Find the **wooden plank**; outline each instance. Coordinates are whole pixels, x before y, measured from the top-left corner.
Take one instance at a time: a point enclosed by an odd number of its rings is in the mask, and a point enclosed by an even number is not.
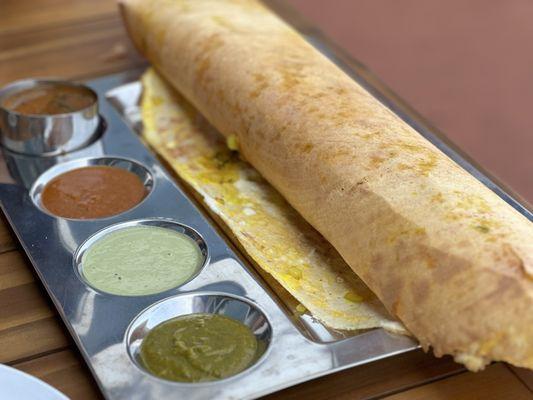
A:
[[[40,319],[33,322],[17,326],[13,328],[0,331],[0,363],[13,363],[23,359],[34,358],[40,355],[66,348],[70,343],[59,320],[55,317],[49,317],[44,319]]]
[[[65,350],[59,352],[47,355],[34,360],[20,363],[13,365],[14,367],[39,378],[53,386],[72,399],[103,399],[95,383],[83,361],[73,350]]]
[[[25,259],[19,251],[11,251],[0,255],[0,303],[2,306],[2,317],[0,320],[0,332],[54,316],[50,303],[40,285],[35,279],[30,266],[27,264]]]
[[[0,362],[7,363],[64,348],[69,344],[61,323],[58,319],[52,305],[40,283],[36,281],[30,265],[19,251],[15,250],[0,254],[0,306],[2,311],[0,321]]]
[[[484,400],[499,400],[503,399],[524,400],[531,400],[533,395],[523,383],[516,378],[504,364],[493,364],[480,373],[466,373],[419,387],[387,397],[386,400],[424,400],[428,399],[437,400],[471,400],[475,399]]]
[[[47,26],[78,22],[89,19],[94,20],[99,18],[104,15],[116,14],[116,2],[108,0],[46,0],[45,6],[39,5],[34,1],[6,0],[2,0],[2,11],[0,14],[0,34],[10,32],[38,31]]]
[[[48,300],[46,300],[46,294],[40,289],[39,284],[35,282],[26,284],[0,291],[0,303],[3,307],[2,319],[0,321],[0,331],[7,330],[28,324],[43,319],[53,317],[55,314]]]
[[[96,20],[85,20],[72,25],[72,23],[48,26],[40,30],[31,30],[12,33],[10,32],[0,34],[0,38],[4,41],[0,55],[0,59],[9,59],[15,56],[23,56],[27,54],[31,56],[32,52],[37,51],[47,50],[55,46],[59,46],[93,37],[99,37],[106,34],[110,27],[121,28],[118,26],[119,21],[116,15],[111,14],[103,16]]]
[[[146,63],[136,52],[126,35],[123,25],[117,15],[96,20],[84,21],[78,24],[54,26],[38,32],[32,31],[1,35],[0,41],[4,42],[3,49],[0,53],[0,86],[11,81],[37,75],[42,76],[58,76],[74,79],[87,76],[94,76],[116,72],[137,67]],[[37,66],[34,60],[39,60]]]
[[[314,400],[333,399],[368,399],[402,389],[413,387],[430,381],[463,372],[464,368],[448,357],[438,359],[419,350],[391,358],[385,359],[317,379],[279,392],[266,397],[269,400],[310,398]]]
[[[18,242],[16,240],[14,233],[12,232],[4,215],[1,211],[0,213],[0,254],[14,249],[18,246]],[[1,281],[0,284],[1,286]]]
[[[0,255],[0,296],[4,290],[34,282],[35,278],[20,251],[13,250]],[[11,300],[10,298],[6,297],[7,302]]]

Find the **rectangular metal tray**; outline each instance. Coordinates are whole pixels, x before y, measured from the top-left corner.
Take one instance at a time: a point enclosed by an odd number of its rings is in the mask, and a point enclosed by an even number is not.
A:
[[[4,160],[0,160],[0,198],[1,206],[29,258],[80,350],[105,397],[110,399],[179,398],[199,399],[254,398],[330,373],[414,349],[418,346],[410,338],[389,334],[379,328],[355,335],[332,331],[306,315],[295,318],[241,255],[236,253],[216,229],[215,225],[174,182],[165,169],[139,139],[132,128],[140,124],[137,102],[140,93],[139,72],[115,75],[87,83],[98,93],[105,128],[101,137],[86,148],[57,157],[29,157],[4,151]],[[218,382],[198,384],[183,384],[164,381],[147,374],[136,365],[128,349],[132,346],[127,330],[136,316],[154,304],[168,304],[167,311],[156,305],[163,318],[170,308],[185,313],[200,305],[209,306],[203,299],[205,295],[219,296],[226,295],[243,299],[264,312],[271,328],[268,350],[257,364],[240,374]],[[209,263],[192,281],[177,289],[154,295],[135,297],[113,296],[93,290],[80,279],[73,257],[79,246],[92,235],[102,229],[116,223],[153,217],[175,220],[198,231],[209,248]],[[139,206],[125,213],[107,219],[88,221],[76,221],[53,217],[43,212],[35,205],[29,190],[38,177],[49,168],[60,163],[95,157],[119,157],[136,161],[149,169],[154,181],[153,191]],[[307,35],[308,40],[332,59],[438,147],[528,218],[533,219],[530,210],[477,168],[424,123],[407,113],[402,105],[349,67],[316,37]],[[175,299],[191,299],[198,298],[194,308],[187,300],[181,307]],[[239,311],[229,309],[227,314],[240,318]]]
[[[101,137],[86,148],[57,157],[29,157],[3,150],[8,173],[0,186],[1,206],[37,273],[53,301],[105,396],[110,399],[129,398],[182,398],[186,396],[191,399],[255,398],[310,379],[346,368],[413,349],[417,345],[407,337],[392,335],[378,329],[350,337],[335,336],[319,323],[311,319],[301,325],[282,305],[264,282],[217,232],[213,225],[173,181],[170,176],[123,119],[130,119],[137,112],[134,104],[118,111],[105,96],[108,92],[117,101],[118,95],[133,99],[131,91],[139,91],[138,84],[117,87],[129,76],[119,75],[88,82],[98,94],[105,128]],[[270,344],[265,354],[254,366],[238,375],[218,382],[194,384],[168,382],[149,375],[135,364],[128,348],[132,343],[126,332],[130,324],[145,309],[161,300],[174,296],[197,296],[200,303],[204,294],[236,296],[247,300],[264,312],[271,328]],[[115,296],[96,291],[82,281],[75,265],[74,256],[79,246],[94,233],[116,223],[154,217],[174,220],[194,229],[204,238],[209,250],[209,263],[193,280],[179,288],[155,295],[135,297]],[[138,162],[149,170],[153,178],[153,190],[142,203],[130,211],[106,219],[86,221],[69,220],[48,215],[36,207],[30,188],[41,174],[52,166],[78,160],[83,164],[97,157],[117,157]]]

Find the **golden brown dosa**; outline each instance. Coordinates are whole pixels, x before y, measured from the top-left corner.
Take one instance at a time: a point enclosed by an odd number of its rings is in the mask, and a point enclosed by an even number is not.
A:
[[[356,330],[382,327],[393,332],[405,333],[404,326],[392,319],[378,299],[354,273],[330,244],[316,232],[250,164],[242,161],[236,153],[229,150],[222,135],[203,121],[200,115],[190,104],[163,81],[151,68],[142,76],[143,90],[142,103],[143,137],[150,145],[172,168],[181,180],[187,185],[222,226],[232,240],[258,268],[271,276],[319,320],[331,328],[339,330]]]
[[[258,2],[251,0],[201,0],[197,1],[161,0],[123,0],[123,11],[129,32],[138,47],[167,79],[225,136],[236,135],[242,154],[339,252],[351,267],[378,296],[392,314],[398,317],[426,348],[432,346],[436,355],[451,354],[470,369],[478,370],[492,360],[504,360],[519,366],[533,368],[533,226],[529,221],[438,150],[302,39],[298,34]]]

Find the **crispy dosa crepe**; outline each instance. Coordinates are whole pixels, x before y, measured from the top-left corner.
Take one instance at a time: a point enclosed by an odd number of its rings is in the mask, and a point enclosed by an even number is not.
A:
[[[442,153],[303,40],[299,35],[257,1],[204,0],[198,1],[124,0],[124,14],[130,34],[138,47],[167,79],[225,136],[236,135],[242,154],[284,197],[294,208],[336,248],[344,259],[382,301],[390,312],[401,320],[425,348],[432,346],[436,355],[451,354],[470,369],[478,370],[492,360],[504,360],[519,366],[533,368],[533,227],[530,222]]]
[[[188,102],[165,83],[152,69],[143,74],[142,116],[143,120],[143,137],[169,164],[181,179],[198,194],[203,204],[225,224],[231,236],[256,264],[260,268],[268,273],[311,312],[313,316],[332,328],[342,330],[356,330],[383,327],[390,331],[405,333],[403,326],[391,318],[379,300],[353,272],[331,245],[326,241],[285,201],[281,195],[258,174],[253,167],[239,159],[238,155],[227,147],[223,136],[203,122],[198,113]]]

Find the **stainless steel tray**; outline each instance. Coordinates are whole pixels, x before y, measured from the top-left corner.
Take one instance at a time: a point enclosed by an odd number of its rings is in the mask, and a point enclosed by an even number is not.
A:
[[[99,95],[102,119],[102,134],[95,142],[80,150],[56,157],[32,157],[5,151],[3,165],[8,171],[0,185],[1,206],[35,269],[74,339],[105,396],[110,399],[181,398],[197,399],[254,398],[329,373],[413,349],[417,345],[407,337],[392,335],[378,329],[347,337],[329,330],[307,316],[299,321],[290,314],[262,280],[217,232],[213,225],[173,181],[155,157],[142,143],[124,119],[135,124],[138,113],[136,102],[141,89],[138,83],[119,86],[132,77],[122,74],[88,82]],[[76,253],[86,240],[101,230],[117,223],[137,224],[147,222],[168,224],[169,219],[190,228],[203,238],[209,255],[208,262],[195,278],[179,288],[154,295],[134,297],[116,296],[94,290],[81,279],[78,269]],[[168,382],[152,376],[141,369],[136,357],[139,342],[148,329],[164,319],[196,311],[220,312],[253,324],[256,336],[269,345],[263,357],[249,369],[231,378],[209,383],[189,384]],[[42,185],[56,173],[80,166],[97,163],[120,163],[137,172],[151,189],[150,194],[140,205],[120,215],[99,220],[81,221],[53,217],[40,209],[39,196]]]

